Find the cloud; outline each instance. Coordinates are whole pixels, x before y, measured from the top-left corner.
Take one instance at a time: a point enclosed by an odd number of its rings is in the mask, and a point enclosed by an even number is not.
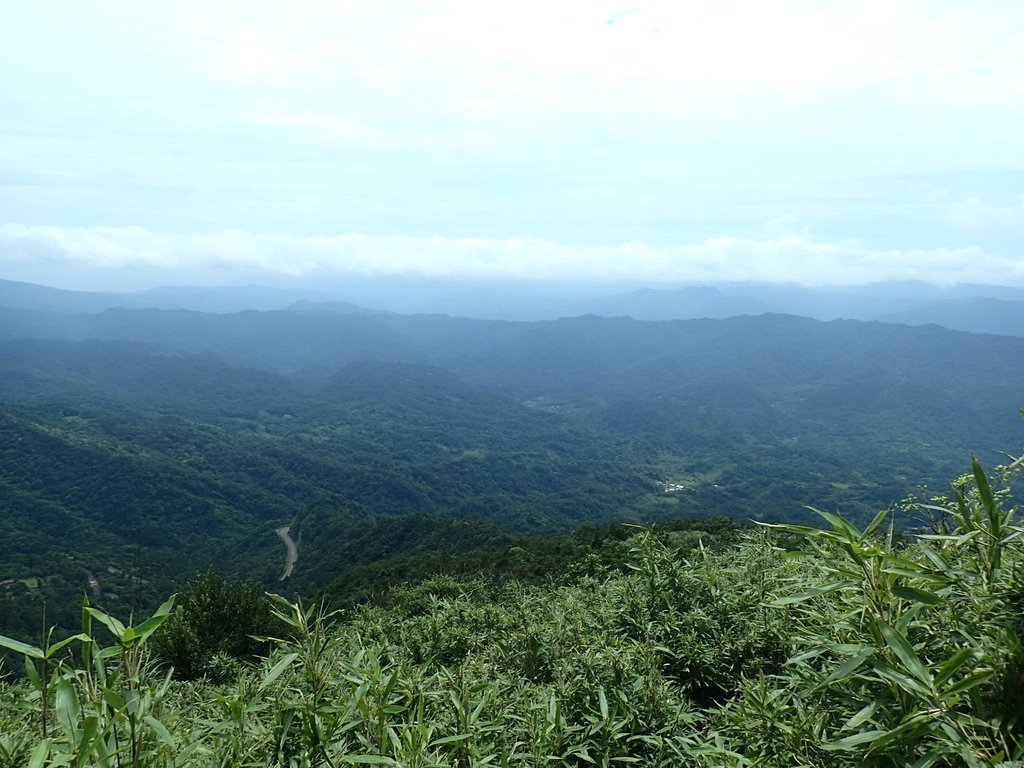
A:
[[[1004,205],[993,205],[976,197],[948,204],[948,209],[951,220],[956,226],[968,228],[997,228],[1009,230],[1024,229],[1024,198],[1019,199],[1016,204]]]
[[[572,246],[542,238],[520,237],[504,239],[386,236],[351,233],[331,236],[299,237],[286,234],[261,235],[238,230],[188,235],[160,234],[138,227],[112,228],[63,228],[10,224],[0,228],[0,268],[17,268],[18,275],[46,283],[48,275],[61,268],[116,276],[119,271],[145,271],[156,282],[229,281],[233,278],[272,280],[279,276],[336,277],[347,275],[413,275],[437,277],[597,280],[641,280],[651,283],[749,280],[824,285],[864,284],[886,280],[921,280],[944,284],[968,282],[1024,286],[1024,256],[994,256],[977,247],[908,250],[871,248],[857,241],[828,242],[803,234],[781,232],[759,239],[720,236],[685,244],[658,246],[636,241],[604,246]]]
[[[1024,4],[994,1],[982,12],[965,4],[904,0],[679,3],[674,0],[537,0],[500,4],[447,0],[306,0],[297,4],[248,4],[235,0],[191,0],[159,5],[97,0],[86,7],[65,3],[56,15],[29,3],[15,4],[0,22],[9,39],[0,50],[0,69],[6,76],[0,98],[0,208],[8,220],[61,227],[142,225],[154,231],[365,232],[420,236],[433,232],[503,239],[526,233],[557,242],[586,240],[611,247],[632,237],[648,242],[687,237],[694,248],[715,233],[752,235],[769,218],[797,214],[802,225],[835,239],[873,238],[904,249],[918,244],[928,226],[929,245],[983,242],[986,249],[1016,248],[1002,215],[989,216],[993,232],[978,232],[979,211],[947,211],[948,200],[968,200],[982,189],[990,200],[1004,201],[1017,192],[1024,148],[1024,52],[1014,35],[1024,21]],[[925,205],[907,205],[905,187],[925,183],[949,189],[948,198]]]

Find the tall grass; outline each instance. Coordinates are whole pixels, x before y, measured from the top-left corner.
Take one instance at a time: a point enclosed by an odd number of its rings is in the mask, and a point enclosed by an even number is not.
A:
[[[537,588],[438,578],[397,589],[387,607],[366,607],[343,614],[274,596],[275,631],[264,659],[231,667],[233,679],[178,681],[148,655],[152,636],[171,614],[173,600],[133,627],[86,604],[79,634],[36,646],[0,639],[26,659],[26,679],[0,687],[0,766],[288,766],[746,766],[982,766],[1024,760],[1022,623],[1024,594],[1021,535],[1007,483],[1020,461],[989,476],[976,461],[945,497],[920,507],[937,521],[934,530],[916,537],[899,537],[884,512],[862,531],[838,514],[820,512],[825,527],[773,526],[752,533],[728,551],[676,550],[648,529],[633,536],[630,572],[602,571]]]

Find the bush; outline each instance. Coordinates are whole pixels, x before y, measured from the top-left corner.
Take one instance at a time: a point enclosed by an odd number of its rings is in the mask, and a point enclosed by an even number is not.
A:
[[[269,652],[269,642],[261,639],[278,633],[280,628],[272,613],[270,600],[256,587],[249,584],[233,584],[212,569],[190,580],[179,597],[176,611],[154,636],[152,650],[156,659],[172,667],[174,677],[184,680],[193,680],[205,677],[214,682],[222,682],[234,676],[239,665],[230,662],[251,662]]]

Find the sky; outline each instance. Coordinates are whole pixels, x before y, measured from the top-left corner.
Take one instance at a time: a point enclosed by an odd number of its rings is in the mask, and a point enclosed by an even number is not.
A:
[[[248,2],[175,0],[171,3],[41,0],[8,4],[0,18],[0,277],[71,288],[143,288],[158,285],[263,283],[300,279],[329,282],[352,274],[672,283],[741,280],[836,285],[910,279],[1024,285],[1024,2],[725,0],[548,0]]]

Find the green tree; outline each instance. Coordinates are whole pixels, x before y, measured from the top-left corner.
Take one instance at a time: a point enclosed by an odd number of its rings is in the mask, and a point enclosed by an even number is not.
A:
[[[275,634],[277,626],[269,599],[254,585],[242,583],[231,583],[215,570],[211,569],[191,579],[180,595],[177,610],[153,638],[153,653],[158,660],[172,666],[174,676],[179,679],[190,680],[206,677],[214,681],[222,681],[233,676],[240,662],[250,662],[267,653],[269,645],[261,638]]]

